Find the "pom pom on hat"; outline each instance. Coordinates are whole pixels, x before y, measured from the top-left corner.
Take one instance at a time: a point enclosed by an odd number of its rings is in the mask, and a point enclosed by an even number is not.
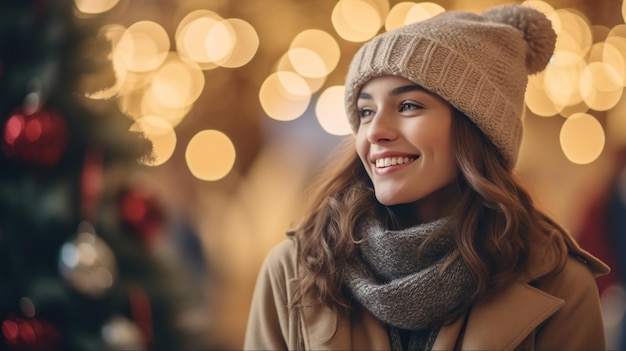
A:
[[[345,105],[350,125],[355,133],[359,127],[357,97],[363,85],[372,78],[389,75],[403,77],[440,96],[466,115],[485,135],[501,154],[511,168],[516,164],[523,131],[521,118],[524,108],[524,97],[529,74],[538,73],[546,67],[554,50],[556,35],[549,20],[539,11],[528,7],[516,5],[503,5],[484,11],[481,15],[469,12],[449,11],[424,21],[413,23],[379,35],[361,47],[355,55],[348,70],[345,86]]]
[[[482,15],[491,22],[507,24],[517,29],[523,33],[523,36],[528,45],[529,49],[526,55],[526,66],[528,74],[534,74],[543,70],[549,62],[554,50],[556,39],[556,35],[553,30],[550,20],[538,11],[527,7],[512,5],[504,5],[484,11]]]

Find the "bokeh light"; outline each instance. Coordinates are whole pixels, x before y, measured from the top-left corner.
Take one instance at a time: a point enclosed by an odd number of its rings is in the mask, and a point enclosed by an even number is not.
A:
[[[287,51],[287,56],[295,70],[295,72],[304,77],[317,78],[327,76],[327,71],[324,63],[322,59],[315,51],[305,48],[294,48]]]
[[[618,80],[620,81],[620,86],[623,86],[626,78],[626,63],[618,48],[614,45],[608,42],[598,42],[593,45],[586,61],[590,63],[597,62],[602,62],[611,66],[616,72],[618,76]]]
[[[336,4],[332,11],[331,18],[332,23],[335,30],[340,37],[348,41],[355,42],[363,42],[368,40],[378,33],[383,24],[383,17],[379,11],[378,7],[371,1],[361,0],[339,0]]]
[[[258,54],[261,44],[258,29],[242,18],[226,18],[209,9],[194,9],[183,15],[174,32],[175,50],[170,52],[169,36],[160,24],[150,21],[134,22],[127,28],[119,24],[103,26],[100,32],[111,41],[113,49],[112,63],[116,79],[116,85],[87,95],[92,99],[115,99],[123,112],[140,124],[168,123],[174,138],[155,149],[160,155],[156,163],[166,162],[176,143],[175,128],[185,119],[211,81],[206,80],[204,71],[225,68],[238,68],[247,64]],[[263,112],[270,118],[281,121],[292,121],[305,114],[316,93],[315,116],[325,132],[334,135],[345,135],[350,133],[343,106],[341,86],[326,86],[341,60],[342,44],[336,38],[357,43],[368,41],[382,30],[389,31],[410,23],[422,21],[446,11],[438,2],[402,1],[390,7],[389,0],[339,0],[333,5],[330,18],[334,33],[315,28],[303,29],[295,35],[259,88],[258,97]],[[560,115],[567,118],[594,111],[607,111],[607,129],[624,118],[614,118],[623,98],[623,89],[626,85],[626,23],[608,27],[591,23],[585,14],[572,8],[556,8],[547,1],[527,0],[520,4],[539,10],[549,18],[558,36],[555,52],[544,72],[530,76],[525,97],[526,106],[535,116],[548,117]],[[98,2],[75,0],[78,11],[88,14],[105,12],[116,6],[119,0],[109,0]],[[579,123],[575,117],[567,125]],[[147,122],[156,117],[160,122]],[[468,5],[467,10],[475,9]]]
[[[559,110],[552,100],[547,94],[544,88],[545,71],[529,77],[528,83],[525,95],[525,102],[530,111],[540,117],[550,117],[558,114]]]
[[[621,67],[624,67],[623,85],[626,86],[626,25],[619,25],[612,28],[609,32],[604,42],[605,43],[603,55],[603,61],[604,61],[612,65],[621,73]],[[610,48],[615,48],[615,52]]]
[[[223,20],[221,16],[214,12],[209,10],[196,10],[186,15],[179,23],[175,34],[176,46],[177,50],[181,56],[186,57],[198,63],[203,70],[214,69],[218,66],[209,55],[204,45],[200,45],[197,43],[204,43],[209,33],[214,26]]]
[[[215,181],[224,178],[231,170],[235,162],[236,156],[236,151],[232,142],[228,136],[217,130],[204,130],[194,135],[188,144],[185,153],[185,157],[187,165],[191,173],[198,179],[208,181]]]
[[[605,62],[592,62],[586,67],[581,76],[580,83],[580,88],[583,99],[587,106],[597,111],[605,111],[611,109],[620,100],[623,90],[622,79],[614,68]]]
[[[332,72],[336,67],[340,58],[340,48],[336,40],[329,33],[316,29],[311,29],[300,32],[292,41],[287,55],[296,72],[306,78],[318,78],[326,76]]]
[[[301,76],[308,86],[311,94],[315,93],[322,88],[326,81],[327,76],[323,76],[315,78],[309,77]],[[276,67],[275,72],[279,72],[283,71],[286,72],[291,72],[298,75],[294,66],[293,66],[289,57],[289,51],[280,58],[278,62]]]
[[[116,6],[119,0],[100,0],[96,1],[92,0],[75,0],[75,4],[78,10],[86,14],[98,14],[106,12]]]
[[[166,106],[174,108],[179,108],[191,105],[197,100],[201,93],[205,84],[205,78],[203,73],[199,66],[192,61],[183,60],[180,56],[175,53],[170,53],[164,63],[155,73],[151,81],[151,92],[160,103]]]
[[[586,113],[576,113],[567,118],[563,124],[560,133],[560,141],[561,147],[568,160],[576,164],[588,164],[596,160],[601,154],[605,144],[605,135],[601,123],[593,116]]]
[[[406,24],[406,18],[408,14],[411,10],[416,4],[415,2],[400,2],[393,6],[386,17],[385,24],[385,30],[390,31],[400,27]]]
[[[406,15],[404,23],[407,24],[419,22],[426,20],[444,12],[445,8],[438,4],[430,2],[420,2],[411,7]]]
[[[317,101],[315,110],[318,121],[322,127],[327,133],[335,135],[347,135],[351,133],[351,129],[345,112],[344,103],[344,94],[345,90],[344,86],[331,86],[321,93]]]
[[[164,28],[158,23],[151,21],[140,21],[131,25],[123,34],[116,46],[115,55],[127,70],[138,72],[145,72],[153,70],[160,66],[166,58],[170,48],[170,43],[168,35]]]
[[[219,64],[223,67],[234,68],[243,66],[249,62],[255,55],[259,47],[259,38],[254,27],[244,20],[236,18],[231,18],[224,21],[226,23],[225,27],[231,29],[232,33],[228,31],[234,36],[234,43],[231,49],[228,53],[227,58]]]
[[[547,94],[554,104],[560,107],[576,105],[583,100],[580,90],[580,78],[586,66],[584,59],[576,53],[568,51],[557,51],[553,56],[545,71],[544,82],[544,88]]]
[[[137,106],[137,116],[158,115],[174,127],[178,126],[185,118],[194,106],[195,105],[191,104],[184,106],[172,106],[164,104],[151,90],[146,90],[139,100],[142,100],[139,102],[130,102],[130,104]]]
[[[306,110],[310,102],[311,96],[310,88],[305,80],[300,76],[292,72],[281,71],[272,74],[266,78],[261,87],[259,93],[259,98],[262,108],[268,116],[274,119],[282,121],[288,121],[293,120],[301,116]]]
[[[141,132],[152,144],[152,159],[142,159],[139,161],[143,164],[150,166],[159,166],[166,162],[172,155],[176,146],[177,141],[177,137],[173,127],[165,119],[155,116],[146,116],[135,121],[135,122],[130,128],[131,131]]]
[[[223,20],[217,23],[210,28],[204,40],[204,48],[210,60],[220,66],[227,61],[234,49],[236,41],[236,34],[229,21]]]
[[[581,14],[571,9],[559,9],[556,10],[561,22],[561,29],[558,34],[555,51],[567,51],[578,54],[580,56],[584,56],[588,53],[593,41],[591,27],[587,19]]]

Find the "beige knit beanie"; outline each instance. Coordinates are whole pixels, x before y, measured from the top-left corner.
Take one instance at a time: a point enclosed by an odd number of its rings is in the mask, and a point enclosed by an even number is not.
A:
[[[480,15],[467,12],[446,12],[427,20],[404,26],[376,37],[359,49],[350,65],[345,86],[346,111],[353,131],[358,130],[359,122],[356,103],[359,91],[366,82],[375,77],[391,75],[404,77],[437,94],[468,116],[492,142],[511,166],[515,166],[522,137],[522,113],[524,109],[524,96],[529,74],[537,73],[545,68],[554,50],[556,35],[549,20],[540,11],[517,5],[504,5],[487,10]]]

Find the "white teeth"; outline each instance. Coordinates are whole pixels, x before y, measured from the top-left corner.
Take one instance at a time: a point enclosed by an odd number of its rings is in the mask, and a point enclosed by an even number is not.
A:
[[[414,159],[410,157],[404,157],[398,156],[400,157],[389,157],[377,159],[375,164],[377,168],[382,168],[391,166],[396,165],[406,164],[412,161]]]

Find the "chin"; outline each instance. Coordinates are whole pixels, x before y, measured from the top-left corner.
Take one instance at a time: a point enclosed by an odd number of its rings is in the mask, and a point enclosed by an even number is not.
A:
[[[383,205],[388,206],[392,206],[410,203],[411,201],[404,200],[397,197],[385,196],[380,196],[376,196],[377,201]]]

